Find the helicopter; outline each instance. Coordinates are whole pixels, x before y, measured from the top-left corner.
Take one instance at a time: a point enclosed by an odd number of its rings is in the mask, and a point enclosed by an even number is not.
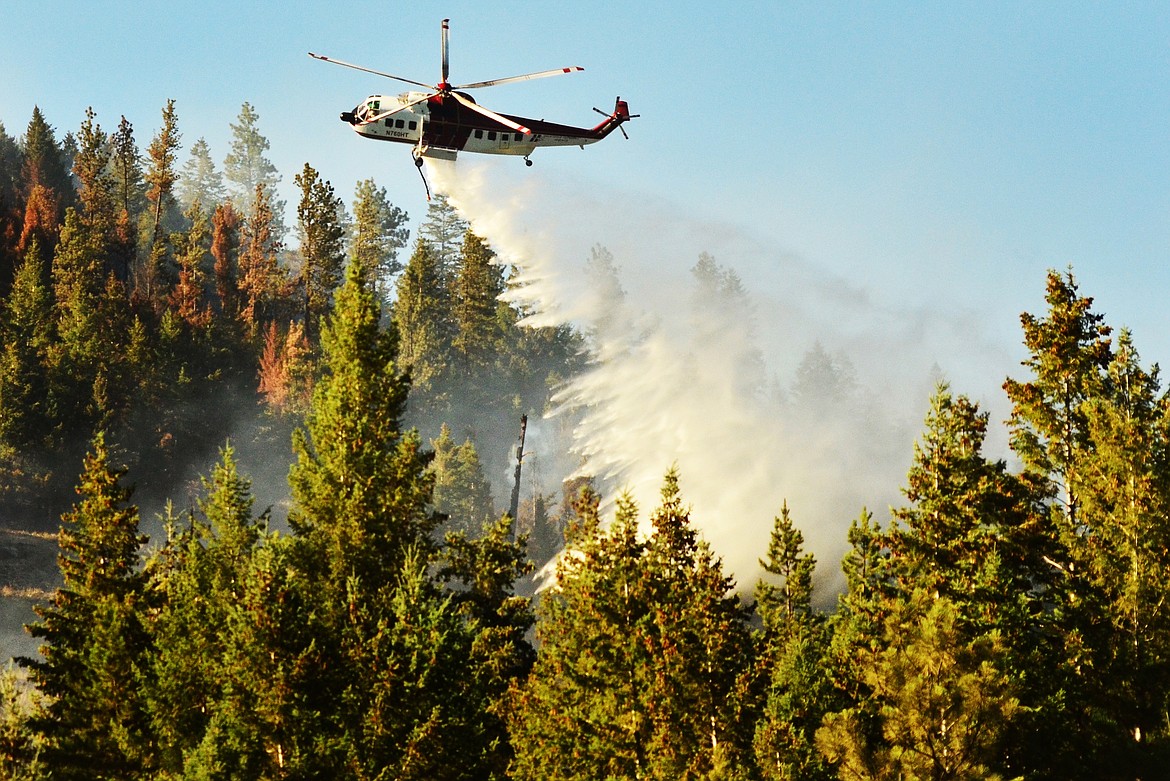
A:
[[[531,154],[539,147],[583,146],[602,140],[617,128],[628,138],[621,124],[640,115],[631,115],[627,102],[618,97],[612,114],[593,108],[606,118],[591,129],[498,113],[478,104],[465,90],[580,72],[582,67],[568,67],[456,86],[449,84],[449,19],[443,19],[441,25],[441,81],[432,85],[310,52],[309,57],[420,87],[426,91],[410,91],[395,95],[372,94],[351,110],[341,112],[340,118],[365,138],[411,144],[415,164],[421,169],[424,159],[455,160],[458,152],[522,156],[526,165],[532,166]]]

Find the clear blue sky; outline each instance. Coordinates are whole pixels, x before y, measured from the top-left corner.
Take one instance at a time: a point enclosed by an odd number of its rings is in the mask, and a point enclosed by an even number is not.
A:
[[[1170,358],[1170,5],[1165,3],[997,2],[767,3],[362,2],[296,3],[7,0],[0,18],[0,118],[10,136],[22,136],[35,103],[61,135],[78,128],[89,105],[108,131],[126,114],[145,149],[167,99],[175,98],[185,147],[204,136],[220,164],[242,102],[254,104],[291,204],[294,174],[308,161],[349,201],[356,181],[371,176],[415,219],[425,213],[426,201],[406,148],[360,140],[336,116],[372,91],[398,92],[397,84],[309,59],[309,49],[423,81],[439,79],[439,19],[450,16],[452,81],[468,82],[569,65],[585,66],[585,73],[481,91],[475,97],[494,109],[574,124],[594,124],[593,106],[609,109],[619,93],[641,117],[629,125],[630,143],[616,136],[591,148],[540,151],[534,158],[540,172],[725,222],[859,285],[880,301],[985,312],[993,330],[1018,343],[1017,313],[1041,310],[1044,269],[1070,265],[1114,325],[1130,325],[1146,361]]]

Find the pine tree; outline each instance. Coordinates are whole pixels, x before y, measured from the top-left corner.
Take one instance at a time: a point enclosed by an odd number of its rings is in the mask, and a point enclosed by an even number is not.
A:
[[[1096,456],[1087,417],[1090,405],[1113,394],[1108,368],[1113,356],[1109,327],[1092,308],[1092,298],[1081,296],[1072,273],[1047,275],[1047,311],[1042,318],[1026,313],[1020,316],[1029,357],[1022,363],[1032,375],[1027,381],[1006,380],[1004,387],[1012,403],[1011,442],[1047,511],[1029,543],[1040,552],[1040,565],[1032,569],[1032,588],[1048,606],[1039,621],[1042,656],[1033,686],[1044,693],[1036,726],[1045,737],[1031,740],[1035,766],[1044,768],[1056,778],[1096,778],[1119,766],[1116,739],[1102,740],[1099,733],[1110,720],[1109,709],[1100,710],[1102,689],[1113,684],[1093,680],[1104,673],[1101,654],[1111,641],[1100,585],[1089,576],[1089,550],[1096,535],[1094,519],[1082,513],[1086,495],[1093,492],[1091,468]]]
[[[295,505],[289,522],[328,570],[326,578],[332,597],[339,600],[351,575],[372,589],[387,573],[398,571],[409,549],[426,556],[434,548],[430,536],[438,520],[427,508],[433,480],[424,474],[428,459],[421,448],[417,432],[402,430],[401,422],[409,387],[397,364],[397,334],[379,328],[379,306],[356,266],[350,268],[331,317],[323,328],[321,338],[323,375],[314,388],[312,405],[303,428],[294,437],[295,462],[289,476]]]
[[[47,770],[41,758],[42,740],[31,728],[31,720],[44,706],[44,699],[38,690],[28,685],[26,676],[10,666],[0,671],[0,776],[10,781],[33,781],[44,778]]]
[[[452,304],[455,329],[452,346],[462,365],[464,374],[473,381],[493,366],[504,351],[497,313],[499,305],[498,298],[503,293],[505,285],[501,267],[494,262],[495,254],[482,238],[469,231],[465,235],[452,288]]]
[[[1,120],[0,122],[0,296],[6,295],[12,283],[19,260],[16,250],[22,228],[23,206],[24,200],[21,195],[21,171],[23,164],[23,155],[15,139],[8,135]]]
[[[176,205],[174,187],[178,177],[175,170],[176,156],[182,139],[177,127],[177,115],[173,100],[169,100],[163,111],[163,126],[155,135],[147,151],[149,166],[144,176],[147,187],[146,196],[150,204],[150,220],[147,243],[149,254],[143,274],[138,286],[140,294],[160,312],[161,302],[166,290],[170,287],[169,248],[166,241],[168,229],[175,226],[174,218]]]
[[[1024,382],[1007,379],[1004,388],[1013,404],[1012,421],[1012,449],[1023,459],[1027,468],[1053,480],[1068,532],[1075,535],[1081,523],[1078,515],[1082,476],[1080,466],[1085,453],[1088,435],[1083,406],[1086,401],[1101,392],[1107,380],[1106,369],[1112,357],[1109,335],[1112,329],[1103,322],[1103,316],[1091,311],[1092,298],[1082,297],[1071,271],[1063,275],[1050,271],[1047,278],[1047,317],[1039,318],[1027,313],[1021,315],[1025,344],[1031,355],[1023,364],[1033,374],[1033,380]]]
[[[240,475],[231,445],[224,448],[210,478],[202,479],[204,495],[198,502],[199,516],[192,514],[189,527],[175,536],[148,567],[154,587],[164,595],[163,605],[151,627],[156,649],[145,685],[153,727],[159,741],[162,768],[177,775],[191,756],[206,739],[211,722],[233,706],[232,681],[223,677],[233,608],[243,600],[256,549],[265,535],[266,516],[253,519],[250,481]]]
[[[434,474],[433,505],[435,510],[448,517],[447,528],[472,534],[479,532],[485,523],[494,518],[496,514],[489,483],[485,477],[474,443],[469,437],[463,444],[457,445],[448,427],[444,424],[437,439],[430,441],[434,456],[428,468]]]
[[[57,141],[54,131],[38,107],[35,107],[23,140],[24,162],[23,178],[26,196],[37,186],[42,186],[54,195],[61,211],[55,216],[59,219],[65,208],[74,204],[72,181],[69,174],[71,163],[62,144]]]
[[[105,395],[110,366],[117,363],[107,341],[115,335],[108,330],[102,314],[105,306],[104,271],[100,244],[82,222],[75,210],[69,209],[61,234],[61,239],[53,260],[53,287],[56,304],[56,330],[58,337],[51,356],[52,398],[58,408],[62,424],[68,428],[98,422],[110,412],[109,400]]]
[[[454,274],[457,266],[459,253],[464,237],[470,226],[459,214],[445,194],[438,193],[429,202],[426,216],[418,230],[418,239],[428,243],[435,255],[440,274],[448,278]]]
[[[345,256],[343,246],[345,232],[343,203],[335,196],[331,183],[319,179],[316,171],[306,162],[303,171],[294,178],[301,191],[301,198],[297,210],[301,268],[298,282],[303,302],[302,313],[305,332],[311,341],[317,329],[319,319],[328,313],[332,303],[334,291],[341,282]]]
[[[541,601],[541,653],[527,685],[519,696],[512,737],[517,754],[514,772],[518,778],[698,777],[745,768],[750,745],[750,726],[740,718],[741,689],[749,657],[746,611],[707,545],[697,537],[678,492],[677,476],[672,470],[664,481],[662,506],[653,514],[654,535],[647,542],[638,541],[636,510],[628,499],[621,500],[613,524],[601,533],[594,497],[582,509],[580,522],[571,535],[569,553],[561,559],[556,590]]]
[[[842,779],[936,779],[940,781],[997,777],[991,774],[1003,765],[999,744],[1020,707],[1004,670],[1005,657],[1001,639],[995,632],[967,641],[956,626],[956,609],[946,597],[933,598],[920,592],[892,612],[885,623],[882,646],[862,656],[861,669],[865,684],[874,692],[870,703],[828,715],[816,737],[818,747]]]
[[[518,694],[511,720],[511,734],[516,756],[511,775],[518,779],[637,778],[646,773],[652,731],[644,693],[654,686],[644,639],[653,616],[647,599],[643,561],[645,543],[637,538],[637,511],[627,496],[620,499],[613,522],[602,532],[596,493],[584,493],[577,506],[577,520],[568,530],[566,554],[558,561],[556,584],[540,602],[537,632],[541,650],[530,678]]]
[[[102,243],[109,267],[113,268],[112,259],[117,247],[117,218],[115,196],[115,182],[112,169],[112,145],[109,137],[96,122],[93,109],[89,108],[79,134],[79,148],[73,164],[73,171],[79,183],[78,199],[80,214],[91,233]]]
[[[285,229],[282,218],[286,204],[276,197],[276,188],[281,179],[275,167],[265,155],[270,146],[269,142],[258,130],[259,115],[249,103],[244,102],[236,123],[231,123],[232,138],[230,150],[223,163],[223,175],[227,185],[228,193],[237,204],[246,204],[245,215],[251,221],[260,202],[256,195],[258,187],[262,189],[272,214],[272,235],[274,241],[283,242]]]
[[[533,570],[525,552],[526,542],[523,536],[513,541],[513,521],[506,513],[494,522],[485,522],[476,538],[460,532],[447,532],[439,580],[457,585],[452,592],[452,601],[472,638],[466,663],[470,684],[467,694],[472,728],[463,741],[475,764],[478,777],[504,778],[515,755],[506,722],[512,689],[525,681],[537,655],[527,638],[535,619],[529,599],[515,595],[515,582]]]
[[[114,196],[116,208],[116,229],[117,242],[113,260],[115,273],[122,282],[129,281],[131,269],[137,254],[138,244],[137,227],[146,208],[146,189],[139,151],[135,142],[131,123],[123,115],[119,125],[112,137],[112,174],[114,181]]]
[[[440,260],[432,245],[420,238],[404,271],[397,281],[397,296],[391,317],[400,337],[399,358],[401,365],[409,371],[412,385],[416,393],[434,396],[435,392],[444,387],[444,374],[448,368],[454,331],[450,302],[449,281],[440,264]]]
[[[220,313],[228,317],[238,315],[239,267],[241,217],[230,201],[217,205],[212,216],[212,235],[210,251],[213,258],[213,272]]]
[[[758,771],[764,779],[829,779],[829,769],[815,748],[815,734],[824,716],[834,708],[835,702],[825,658],[828,639],[823,618],[815,613],[812,605],[815,556],[803,551],[803,535],[793,523],[786,502],[775,519],[766,559],[760,562],[764,572],[779,580],[779,584],[761,580],[756,587],[757,610],[763,625],[757,643],[757,676],[763,686],[763,707],[755,727],[753,750]]]
[[[42,263],[39,258],[39,246],[35,242],[26,254],[7,299],[0,303],[0,452],[0,495],[17,500],[36,499],[40,488],[52,473],[42,454],[59,443],[60,432],[48,373],[54,336],[51,294],[41,279]]]
[[[1170,741],[1165,718],[1170,709],[1170,619],[1166,612],[1170,585],[1170,402],[1161,391],[1158,367],[1145,371],[1128,332],[1121,331],[1108,370],[1108,395],[1092,398],[1083,407],[1087,434],[1093,448],[1086,458],[1081,501],[1083,572],[1101,599],[1098,609],[1099,648],[1094,683],[1097,717],[1094,721],[1098,745],[1108,742],[1107,731],[1118,746],[1104,759],[1115,773],[1128,765],[1128,775],[1147,776],[1163,766],[1170,755]]]
[[[945,383],[940,384],[933,395],[924,433],[916,445],[905,494],[912,506],[894,511],[894,524],[887,535],[891,551],[890,568],[904,595],[917,589],[947,597],[958,608],[961,627],[988,630],[994,627],[1006,632],[1025,632],[1027,617],[1040,608],[1031,601],[1031,589],[1041,550],[1024,551],[1036,542],[1032,538],[1039,510],[1028,483],[1009,474],[1004,461],[988,461],[982,454],[989,416],[964,396],[954,397]]]
[[[407,213],[388,201],[385,187],[376,187],[373,179],[365,179],[357,183],[353,205],[353,223],[350,234],[349,253],[350,262],[359,265],[371,279],[383,305],[388,303],[392,281],[404,268],[397,254],[406,246],[409,235]]]
[[[181,207],[186,212],[196,201],[205,212],[212,213],[226,198],[222,175],[217,169],[210,153],[210,148],[205,139],[201,137],[191,147],[188,159],[179,175],[177,183],[178,199]]]
[[[149,638],[143,626],[143,578],[138,567],[139,549],[146,539],[138,532],[138,511],[130,502],[131,490],[120,484],[125,471],[112,468],[104,437],[100,432],[93,440],[78,487],[80,501],[62,519],[59,561],[63,582],[48,605],[37,609],[41,620],[28,628],[31,634],[42,641],[40,660],[23,659],[40,691],[49,698],[45,713],[33,722],[45,739],[44,759],[54,778],[141,778],[152,763],[149,733],[139,695],[137,674],[149,650]]]
[[[275,303],[281,287],[281,273],[277,263],[278,254],[282,246],[277,236],[277,222],[271,201],[262,185],[256,185],[255,199],[244,227],[244,241],[239,257],[237,284],[240,295],[240,305],[239,316],[249,335],[255,337],[262,322],[272,316]]]
[[[672,468],[664,479],[661,504],[651,517],[654,532],[649,541],[646,559],[653,583],[652,607],[655,625],[650,644],[655,688],[642,694],[648,701],[648,715],[654,726],[648,769],[658,778],[701,777],[712,773],[719,763],[746,768],[751,748],[750,724],[745,723],[740,712],[744,680],[750,673],[750,642],[747,624],[748,611],[735,592],[734,578],[723,574],[720,562],[691,525],[689,508],[682,501],[677,470]]]

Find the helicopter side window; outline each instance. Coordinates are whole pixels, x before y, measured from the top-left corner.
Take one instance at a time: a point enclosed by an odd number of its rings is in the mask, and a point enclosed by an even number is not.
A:
[[[496,140],[496,132],[494,131],[488,131],[488,141],[492,141]]]
[[[402,119],[397,119],[395,125],[397,129],[403,129],[405,126],[405,121]]]
[[[475,138],[480,139],[484,138],[484,131],[481,129],[476,129],[474,132]]]
[[[408,122],[408,129],[412,131],[417,129],[417,122],[413,120],[412,120]]]

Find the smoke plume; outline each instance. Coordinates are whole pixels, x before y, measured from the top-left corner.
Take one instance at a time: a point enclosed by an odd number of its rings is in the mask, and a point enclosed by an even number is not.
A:
[[[896,505],[933,384],[945,373],[957,392],[973,395],[997,386],[1010,364],[1007,351],[981,338],[972,318],[881,304],[855,286],[729,226],[702,219],[628,193],[553,182],[506,162],[430,163],[431,180],[517,275],[509,298],[530,313],[525,323],[535,326],[571,323],[590,337],[591,368],[557,390],[551,421],[561,421],[570,442],[544,444],[571,452],[578,473],[594,476],[611,500],[619,491],[630,491],[646,519],[657,504],[663,475],[676,464],[693,520],[746,591],[755,582],[774,518],[785,501],[817,560],[823,597],[837,587],[848,525],[866,506],[884,523],[890,505]]]

